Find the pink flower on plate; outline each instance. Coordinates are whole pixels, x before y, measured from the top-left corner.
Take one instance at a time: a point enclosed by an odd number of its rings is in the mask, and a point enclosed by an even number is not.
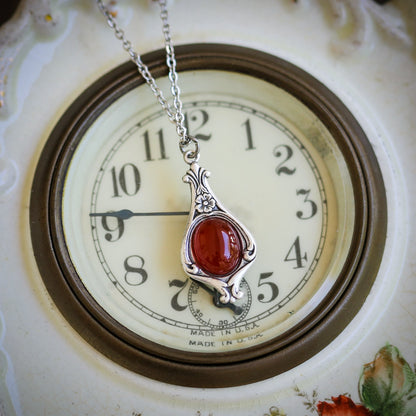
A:
[[[375,416],[375,414],[363,406],[355,404],[348,396],[341,395],[337,397],[332,397],[332,402],[320,402],[316,405],[320,416]]]

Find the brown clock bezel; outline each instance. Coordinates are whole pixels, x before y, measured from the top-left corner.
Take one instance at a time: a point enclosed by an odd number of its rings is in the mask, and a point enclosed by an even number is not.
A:
[[[281,335],[263,344],[238,351],[225,353],[190,353],[172,349],[149,341],[130,331],[112,318],[94,300],[82,284],[72,263],[66,245],[61,221],[62,197],[67,169],[74,150],[88,128],[103,111],[121,96],[144,82],[130,61],[116,68],[92,84],[63,114],[48,139],[39,160],[33,181],[30,205],[30,222],[33,250],[44,284],[60,311],[77,332],[95,348],[110,359],[131,370],[151,378],[172,384],[197,387],[225,387],[247,384],[268,378],[288,370],[307,360],[331,342],[346,326],[356,314],[365,300],[375,279],[383,255],[387,224],[387,206],[383,179],[375,154],[363,130],[345,105],[325,86],[303,70],[274,56],[252,49],[220,44],[195,44],[176,47],[179,72],[203,69],[214,69],[247,74],[264,80],[284,89],[306,105],[325,125],[336,141],[347,163],[352,182],[355,201],[355,221],[351,247],[343,268],[334,286],[314,311],[297,325]],[[143,59],[155,77],[166,76],[165,52],[161,50],[144,55]]]

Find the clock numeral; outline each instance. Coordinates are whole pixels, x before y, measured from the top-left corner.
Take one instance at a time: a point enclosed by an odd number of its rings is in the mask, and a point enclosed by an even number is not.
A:
[[[180,305],[178,300],[181,293],[184,290],[188,283],[188,280],[183,281],[176,279],[175,280],[169,281],[169,287],[175,287],[179,288],[179,292],[178,290],[175,295],[172,297],[171,301],[171,305],[173,309],[179,312],[183,311],[189,306],[187,305]]]
[[[163,129],[160,129],[157,133],[158,138],[159,150],[159,156],[158,160],[167,160],[168,158],[166,154],[166,152],[164,140]],[[143,135],[144,141],[145,150],[145,154],[146,156],[145,161],[153,161],[156,159],[153,159],[152,154],[150,140],[150,135],[148,130],[146,130]]]
[[[102,226],[107,233],[105,235],[105,239],[110,242],[114,242],[120,239],[124,232],[124,222],[122,219],[110,216],[102,215],[101,222]],[[118,234],[112,234],[117,233]]]
[[[282,158],[283,159],[277,167],[275,172],[279,175],[284,174],[288,175],[292,175],[296,172],[296,168],[290,168],[285,164],[292,158],[293,154],[293,151],[291,147],[287,145],[282,144],[277,146],[276,146],[274,150],[273,151],[274,156],[278,158]]]
[[[241,125],[245,127],[246,136],[248,145],[245,150],[251,150],[255,149],[255,147],[253,143],[252,129],[251,128],[250,120],[248,117],[245,122]]]
[[[300,210],[296,212],[297,219],[298,218],[304,220],[310,219],[316,215],[318,208],[316,203],[310,199],[309,200],[310,189],[299,189],[296,191],[296,195],[300,195],[304,196],[303,202],[304,200],[304,202],[309,204],[309,215],[305,215],[305,212]]]
[[[148,277],[147,271],[143,268],[145,261],[141,256],[137,255],[131,255],[124,260],[124,265],[125,273],[124,278],[127,284],[131,286],[138,286],[144,284]]]
[[[296,265],[292,268],[295,269],[304,268],[307,261],[307,253],[302,253],[299,236],[297,236],[294,242],[290,248],[284,260],[285,261],[293,261]]]
[[[198,131],[207,123],[209,119],[209,115],[207,111],[200,109],[195,109],[185,113],[185,117],[184,124],[188,132],[190,131],[195,132],[194,137],[198,140],[208,141],[211,138],[212,134],[204,134]],[[189,126],[193,124],[193,125],[191,130]]]
[[[140,174],[138,169],[133,163],[127,163],[123,165],[118,173],[116,168],[114,165],[111,169],[111,173],[113,189],[113,197],[120,197],[122,193],[129,196],[133,196],[137,194],[140,188],[141,182]]]
[[[258,287],[268,287],[267,291],[269,292],[269,296],[267,299],[266,296],[262,293],[260,293],[257,297],[258,300],[263,303],[269,303],[275,300],[279,294],[279,290],[277,284],[272,281],[265,281],[273,276],[273,272],[268,272],[266,273],[261,273],[259,279],[258,283]]]

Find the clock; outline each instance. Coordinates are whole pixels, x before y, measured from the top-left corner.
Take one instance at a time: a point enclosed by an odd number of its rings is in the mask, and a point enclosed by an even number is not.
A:
[[[257,242],[257,259],[241,281],[242,299],[222,305],[210,288],[189,279],[182,269],[180,255],[189,209],[190,191],[182,179],[188,169],[179,151],[175,130],[130,62],[123,64],[96,81],[72,103],[53,129],[40,157],[33,182],[30,205],[31,238],[38,267],[50,295],[68,322],[98,351],[131,371],[172,384],[197,387],[225,387],[246,384],[272,377],[302,363],[330,343],[355,316],[370,290],[382,258],[387,222],[386,196],[381,171],[366,135],[345,105],[323,84],[293,64],[256,50],[220,44],[195,44],[176,47],[176,51],[187,129],[200,141],[202,165],[212,172],[209,181],[217,196],[251,231]],[[164,90],[169,87],[164,51],[155,51],[142,57]],[[202,211],[211,201],[200,200]]]

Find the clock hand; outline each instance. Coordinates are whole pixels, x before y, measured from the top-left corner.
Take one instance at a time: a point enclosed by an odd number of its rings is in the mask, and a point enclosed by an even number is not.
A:
[[[184,211],[162,212],[133,212],[127,209],[123,209],[118,211],[102,213],[89,213],[90,217],[115,217],[121,220],[126,220],[134,216],[182,216],[189,215],[189,211]]]
[[[216,291],[212,291],[214,292],[214,296],[213,298],[214,304],[216,307],[223,308],[227,307],[231,309],[234,313],[235,315],[239,315],[243,312],[243,308],[240,306],[238,306],[230,302],[225,304],[220,301],[220,296],[222,295],[218,292]]]
[[[215,306],[221,308],[230,308],[233,312],[235,315],[239,315],[243,312],[243,308],[234,304],[230,302],[225,304],[220,301],[220,298],[221,294],[215,290],[210,288],[202,283],[196,281],[199,287],[200,287],[206,291],[213,296],[213,301]]]

